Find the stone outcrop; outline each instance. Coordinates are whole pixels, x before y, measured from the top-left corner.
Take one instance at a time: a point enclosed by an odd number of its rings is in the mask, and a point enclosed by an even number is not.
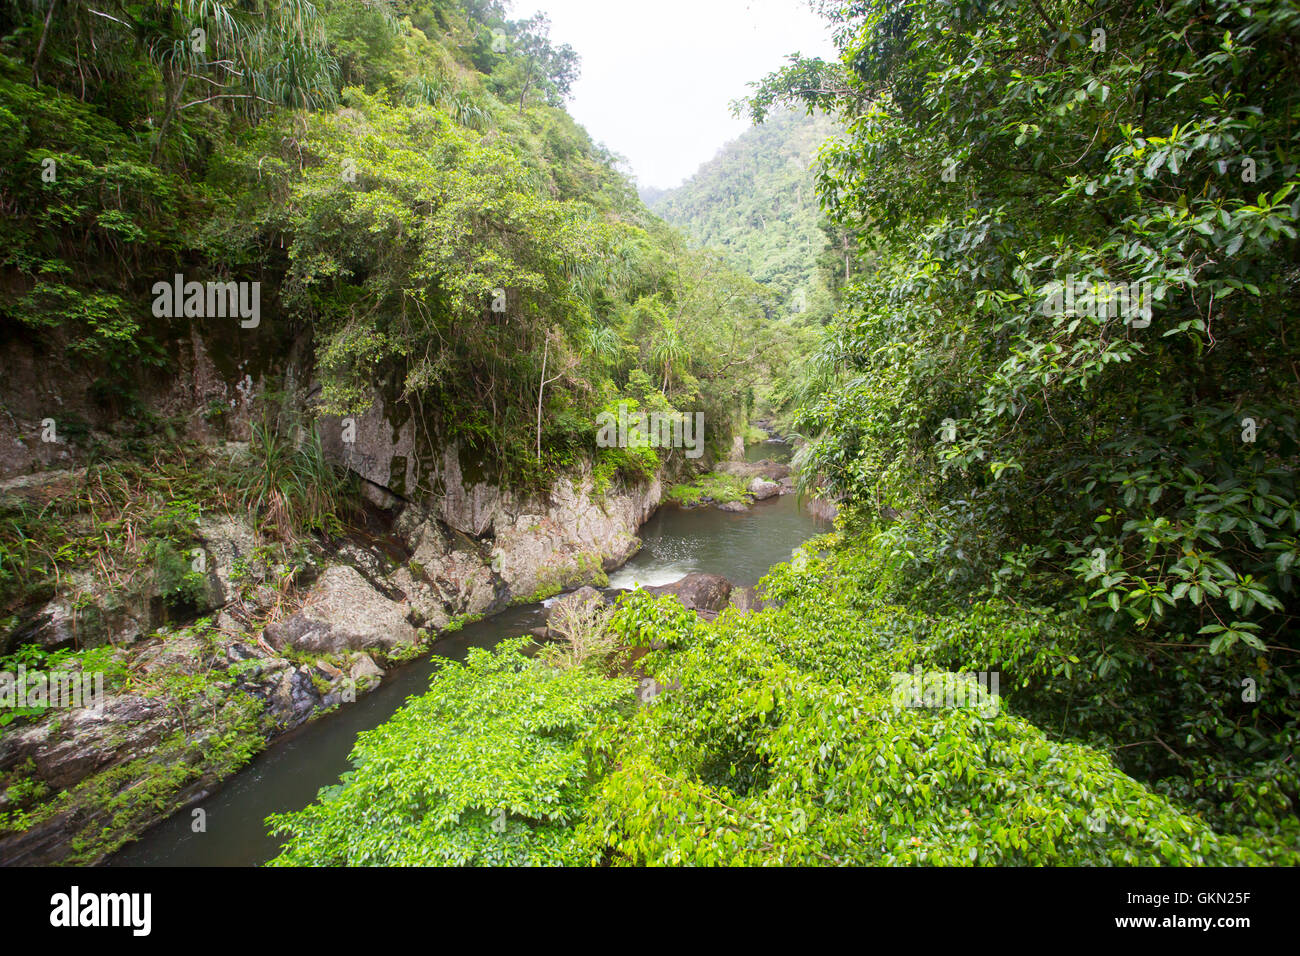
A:
[[[759,595],[757,586],[733,588],[731,592],[729,606],[744,615],[776,606],[774,602],[762,599]]]
[[[0,636],[0,654],[27,642],[53,649],[114,644],[117,659],[133,676],[129,691],[110,694],[102,709],[62,711],[2,729],[0,742],[0,811],[11,810],[4,776],[32,763],[31,781],[56,794],[111,786],[127,794],[142,783],[127,770],[184,750],[197,772],[173,791],[150,794],[128,825],[137,831],[218,785],[219,774],[202,757],[203,742],[224,729],[216,711],[255,711],[257,734],[272,738],[378,686],[391,663],[408,658],[449,625],[586,584],[600,584],[640,548],[637,532],[661,501],[660,481],[597,495],[589,468],[579,468],[543,494],[524,495],[500,486],[473,455],[455,446],[429,448],[406,404],[378,394],[372,408],[349,423],[323,416],[315,420],[327,456],[360,476],[365,497],[386,512],[380,540],[317,541],[306,554],[273,556],[253,525],[241,518],[205,512],[193,531],[206,587],[184,609],[168,605],[149,574],[113,591],[83,568],[61,578],[59,592],[22,612],[22,620]],[[245,457],[252,424],[267,411],[257,399],[273,389],[285,397],[278,405],[288,418],[312,412],[309,341],[287,323],[268,323],[257,337],[177,321],[169,347],[175,374],[140,381],[139,400],[161,419],[180,421],[184,438],[206,443],[211,454]],[[0,492],[24,497],[29,489],[82,480],[89,449],[113,445],[121,415],[90,400],[95,376],[89,366],[15,341],[9,348],[5,380],[0,386]],[[24,831],[0,838],[0,862],[48,863],[66,859],[80,836],[117,824],[82,802]],[[62,438],[44,442],[42,422],[53,416]],[[204,707],[189,710],[186,695],[198,687]],[[85,422],[78,441],[64,421]]]
[[[171,724],[164,701],[136,695],[115,695],[107,698],[99,708],[81,708],[67,711],[63,722],[47,721],[9,731],[0,738],[0,772],[30,760],[34,763],[37,777],[51,788],[63,789],[71,786],[98,770],[148,748],[159,741]]]
[[[792,470],[790,466],[765,459],[757,462],[746,462],[726,461],[717,463],[715,470],[720,473],[748,479],[762,478],[772,482],[778,482],[792,475]]]
[[[676,596],[686,609],[714,613],[718,613],[726,608],[732,591],[732,585],[727,579],[719,575],[703,573],[693,573],[672,584],[645,588],[647,592],[655,596],[672,595]]]
[[[326,570],[301,609],[286,620],[273,623],[266,630],[266,640],[277,650],[289,646],[301,651],[324,654],[348,650],[382,650],[390,653],[402,645],[414,645],[417,631],[408,623],[402,606],[378,593],[354,568],[337,565]]]

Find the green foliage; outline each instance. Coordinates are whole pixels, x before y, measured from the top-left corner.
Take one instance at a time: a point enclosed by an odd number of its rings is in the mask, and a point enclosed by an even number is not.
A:
[[[687,251],[680,236],[649,215],[610,154],[558,107],[577,73],[574,51],[550,43],[544,17],[513,23],[498,4],[448,1],[360,4],[332,1],[318,4],[176,3],[150,13],[138,5],[110,2],[94,15],[74,4],[54,6],[50,24],[19,3],[0,5],[11,31],[0,32],[0,187],[11,200],[16,239],[0,264],[14,275],[0,295],[0,321],[11,321],[35,346],[59,349],[96,368],[102,401],[120,422],[142,363],[167,364],[165,344],[192,331],[149,316],[144,289],[173,272],[257,277],[282,329],[309,328],[324,409],[359,413],[377,400],[409,407],[424,445],[458,444],[504,483],[540,489],[593,452],[594,412],[642,372],[674,403],[704,410],[721,441],[763,346],[753,333],[763,320],[762,289],[709,256]],[[206,53],[192,46],[193,25],[205,31]],[[44,159],[54,161],[55,178],[42,180]],[[37,71],[29,64],[44,43]]]
[[[632,718],[600,736],[603,780],[581,827],[583,840],[622,864],[785,865],[970,865],[1259,863],[1262,858],[1124,775],[1100,751],[1053,741],[1013,712],[1017,695],[992,718],[976,709],[898,706],[890,675],[934,662],[927,618],[879,601],[859,553],[851,551],[774,572],[763,585],[783,608],[743,617],[728,612],[713,625],[686,625],[676,636],[677,653],[657,652],[645,661],[665,690]],[[672,636],[671,625],[645,616],[653,602],[626,604],[623,628],[647,627],[660,639]],[[1009,607],[979,630],[980,639],[988,642],[1018,613]]]
[[[717,473],[709,473],[699,476],[686,483],[680,483],[671,487],[665,495],[668,500],[691,507],[706,503],[722,504],[732,502],[751,503],[752,499],[748,492],[749,479],[737,476]]]
[[[756,384],[757,406],[767,414],[789,412],[822,328],[835,308],[834,266],[841,258],[827,249],[828,231],[819,207],[814,168],[817,148],[836,132],[836,124],[824,115],[799,116],[789,111],[778,111],[728,145],[681,187],[655,196],[650,207],[671,224],[685,230],[697,245],[717,250],[728,263],[752,277],[771,292],[766,306],[771,322],[763,337],[762,375]]]
[[[781,607],[743,616],[731,611],[707,624],[673,598],[626,594],[601,630],[621,646],[659,646],[639,663],[661,688],[633,709],[628,679],[610,680],[583,666],[556,670],[526,656],[523,638],[441,670],[427,693],[357,744],[353,770],[305,811],[270,818],[275,834],[290,838],[274,865],[522,865],[526,864],[881,865],[1215,865],[1295,862],[1294,840],[1284,832],[1247,841],[1216,833],[1207,824],[1123,773],[1101,749],[1051,739],[1025,719],[1043,668],[1069,666],[1080,629],[1049,611],[996,602],[966,614],[937,618],[882,601],[875,556],[830,537],[820,544],[831,551],[775,570],[761,586]],[[1010,693],[984,697],[982,706],[912,706],[897,694],[898,678],[919,667],[930,673],[971,650],[1008,655]],[[1015,649],[1050,634],[1056,645],[1033,659],[1015,658]]]
[[[1014,649],[989,637],[967,652],[1007,654],[1043,683],[1031,715],[1042,728],[1111,746],[1125,769],[1227,829],[1269,839],[1294,829],[1300,774],[1294,764],[1297,718],[1297,472],[1296,373],[1296,240],[1300,91],[1290,41],[1300,21],[1294,4],[1119,3],[1099,14],[1087,4],[827,3],[843,53],[841,67],[798,63],[769,79],[753,102],[758,113],[782,98],[835,109],[850,135],[824,148],[819,190],[838,226],[858,241],[859,270],[822,351],[823,378],[797,423],[814,441],[801,457],[806,477],[845,497],[843,526],[867,537],[879,560],[878,586],[893,599],[936,613],[977,612],[995,595],[1071,617],[1085,637],[1067,644],[1078,661],[1045,665],[1056,632],[1020,631]],[[1150,317],[1058,295],[1069,280],[1133,284],[1149,292]]]
[[[31,644],[23,644],[10,654],[0,658],[0,672],[16,679],[20,667],[24,669],[29,679],[33,673],[83,674],[100,676],[105,694],[115,692],[125,685],[128,679],[127,670],[115,648],[107,646],[79,650],[65,649],[49,651]],[[38,718],[50,712],[53,708],[39,705],[7,707],[0,711],[0,728],[15,722]]]
[[[270,422],[254,423],[250,445],[251,463],[236,476],[235,487],[243,505],[252,515],[260,517],[266,527],[289,539],[307,531],[335,531],[339,525],[339,513],[345,503],[348,482],[325,457],[318,430],[314,429],[304,435],[297,447]]]
[[[583,734],[631,702],[631,681],[607,679],[582,669],[556,670],[526,657],[527,638],[504,642],[492,652],[473,649],[466,664],[449,663],[436,674],[428,694],[415,699],[386,724],[361,736],[352,756],[354,767],[337,786],[323,789],[319,802],[300,812],[270,817],[273,834],[291,837],[272,865],[552,865],[590,862],[573,840],[572,823],[582,814],[590,795],[588,759],[578,744]]]
[[[776,291],[779,316],[809,311],[814,296],[827,296],[816,264],[825,244],[813,166],[818,148],[836,132],[836,124],[824,114],[805,117],[784,110],[741,135],[681,186],[658,196],[650,207],[666,221],[685,230],[699,246],[720,250],[735,267]]]

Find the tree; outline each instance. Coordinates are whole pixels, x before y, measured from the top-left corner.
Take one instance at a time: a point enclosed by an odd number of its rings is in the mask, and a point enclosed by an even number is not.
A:
[[[1297,671],[1300,435],[1293,402],[1278,400],[1300,388],[1295,262],[1300,201],[1300,83],[1292,48],[1300,11],[1290,3],[1204,5],[1198,1],[1042,4],[872,1],[823,5],[838,27],[845,88],[809,90],[803,69],[774,74],[754,102],[756,111],[782,98],[838,108],[851,136],[825,150],[819,190],[841,229],[862,239],[844,310],[827,338],[836,375],[801,415],[800,429],[818,438],[807,452],[809,470],[847,498],[846,520],[887,555],[893,593],[933,606],[1000,593],[1086,615],[1095,636],[1078,673],[1045,675],[1056,690],[1039,702],[1043,724],[1071,734],[1109,736],[1127,769],[1186,799],[1224,826],[1278,828],[1300,799],[1300,774],[1294,764]],[[1247,703],[1241,683],[1247,673],[1268,681],[1270,690]]]
[[[539,13],[527,20],[513,24],[514,51],[520,63],[519,111],[523,111],[528,93],[535,88],[542,89],[547,104],[559,107],[568,96],[579,75],[580,57],[568,43],[555,48],[549,38],[551,26],[549,18],[545,13]]]

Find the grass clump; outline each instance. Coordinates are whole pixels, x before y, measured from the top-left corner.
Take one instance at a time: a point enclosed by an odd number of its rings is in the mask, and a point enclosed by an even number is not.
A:
[[[715,473],[709,473],[699,477],[692,482],[677,484],[667,491],[668,500],[691,508],[703,504],[724,504],[732,502],[751,503],[752,499],[748,492],[748,479],[737,476]]]

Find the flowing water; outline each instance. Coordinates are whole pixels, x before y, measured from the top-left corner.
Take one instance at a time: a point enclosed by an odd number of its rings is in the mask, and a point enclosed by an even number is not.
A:
[[[206,815],[206,832],[192,833],[192,813],[186,809],[164,821],[108,861],[115,866],[242,866],[262,864],[278,853],[278,842],[267,835],[264,819],[268,814],[300,809],[312,802],[321,787],[333,784],[349,766],[347,759],[359,733],[382,724],[413,695],[424,694],[440,658],[463,659],[470,647],[491,647],[502,639],[522,634],[544,622],[543,604],[513,609],[472,625],[436,643],[430,656],[391,672],[379,689],[278,739],[201,805]],[[771,566],[789,559],[792,549],[821,530],[793,494],[758,503],[749,511],[733,515],[708,508],[687,511],[671,506],[661,508],[640,531],[644,547],[626,566],[611,576],[611,588],[666,584],[697,571],[721,574],[737,585],[754,585]],[[750,459],[778,458],[782,445],[763,442]]]

